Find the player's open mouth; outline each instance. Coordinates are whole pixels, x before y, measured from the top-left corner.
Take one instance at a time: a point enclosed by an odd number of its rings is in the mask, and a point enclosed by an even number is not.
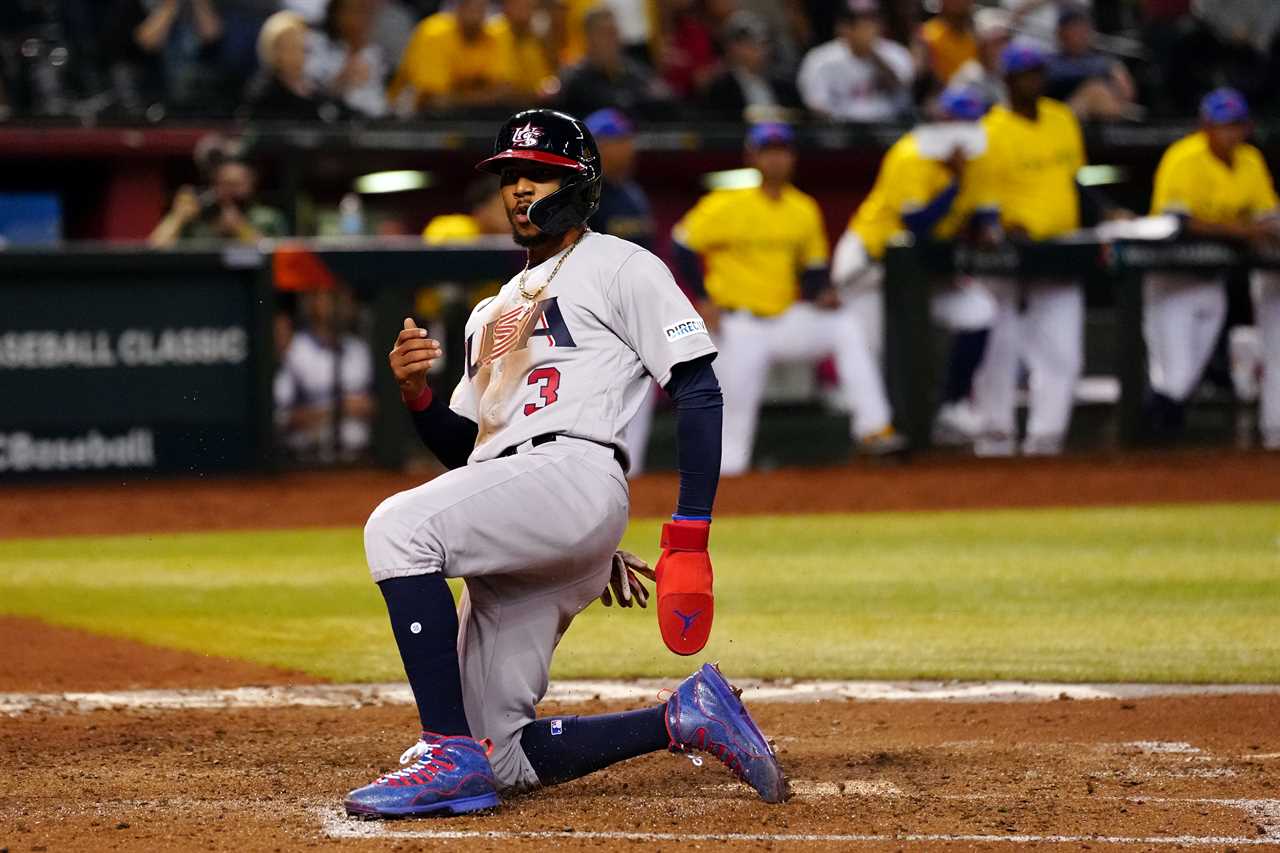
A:
[[[528,215],[529,206],[520,206],[515,209],[513,216],[514,221],[518,224],[522,225],[529,224],[530,221]]]

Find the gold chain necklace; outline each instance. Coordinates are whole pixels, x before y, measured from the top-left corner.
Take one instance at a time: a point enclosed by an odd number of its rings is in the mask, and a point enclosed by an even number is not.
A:
[[[562,266],[587,232],[584,230],[567,249],[555,265],[547,279],[542,284],[532,291],[526,290],[526,283],[530,270],[527,261],[518,283],[519,292],[524,299],[532,301],[549,285],[556,276]]]

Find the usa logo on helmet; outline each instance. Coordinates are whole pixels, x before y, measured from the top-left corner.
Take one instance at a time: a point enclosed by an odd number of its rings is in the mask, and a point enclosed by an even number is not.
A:
[[[513,147],[533,147],[543,135],[542,129],[533,127],[531,123],[527,123],[524,127],[517,129],[513,134],[511,143]]]

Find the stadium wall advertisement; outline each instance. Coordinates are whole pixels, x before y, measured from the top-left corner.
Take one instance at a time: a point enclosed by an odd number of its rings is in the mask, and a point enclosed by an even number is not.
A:
[[[0,315],[0,388],[11,405],[0,408],[0,479],[27,479],[83,473],[169,473],[251,469],[267,463],[270,437],[270,332],[271,290],[260,271],[261,257],[246,253],[190,252],[158,254],[127,250],[76,250],[0,253],[0,296],[6,309]]]

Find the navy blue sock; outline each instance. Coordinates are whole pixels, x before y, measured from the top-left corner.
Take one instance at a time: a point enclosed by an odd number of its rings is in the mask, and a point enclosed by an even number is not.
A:
[[[607,715],[550,717],[536,720],[522,728],[521,743],[524,752],[542,785],[554,785],[584,776],[620,761],[669,748],[670,742],[665,720],[665,704],[650,708]]]
[[[956,332],[953,337],[948,361],[946,378],[942,398],[944,403],[952,403],[966,398],[970,395],[974,376],[984,356],[988,333],[986,329]]]
[[[442,572],[388,579],[378,584],[386,602],[394,635],[417,706],[423,730],[446,735],[471,735],[464,708],[457,648],[458,620],[453,598]]]

